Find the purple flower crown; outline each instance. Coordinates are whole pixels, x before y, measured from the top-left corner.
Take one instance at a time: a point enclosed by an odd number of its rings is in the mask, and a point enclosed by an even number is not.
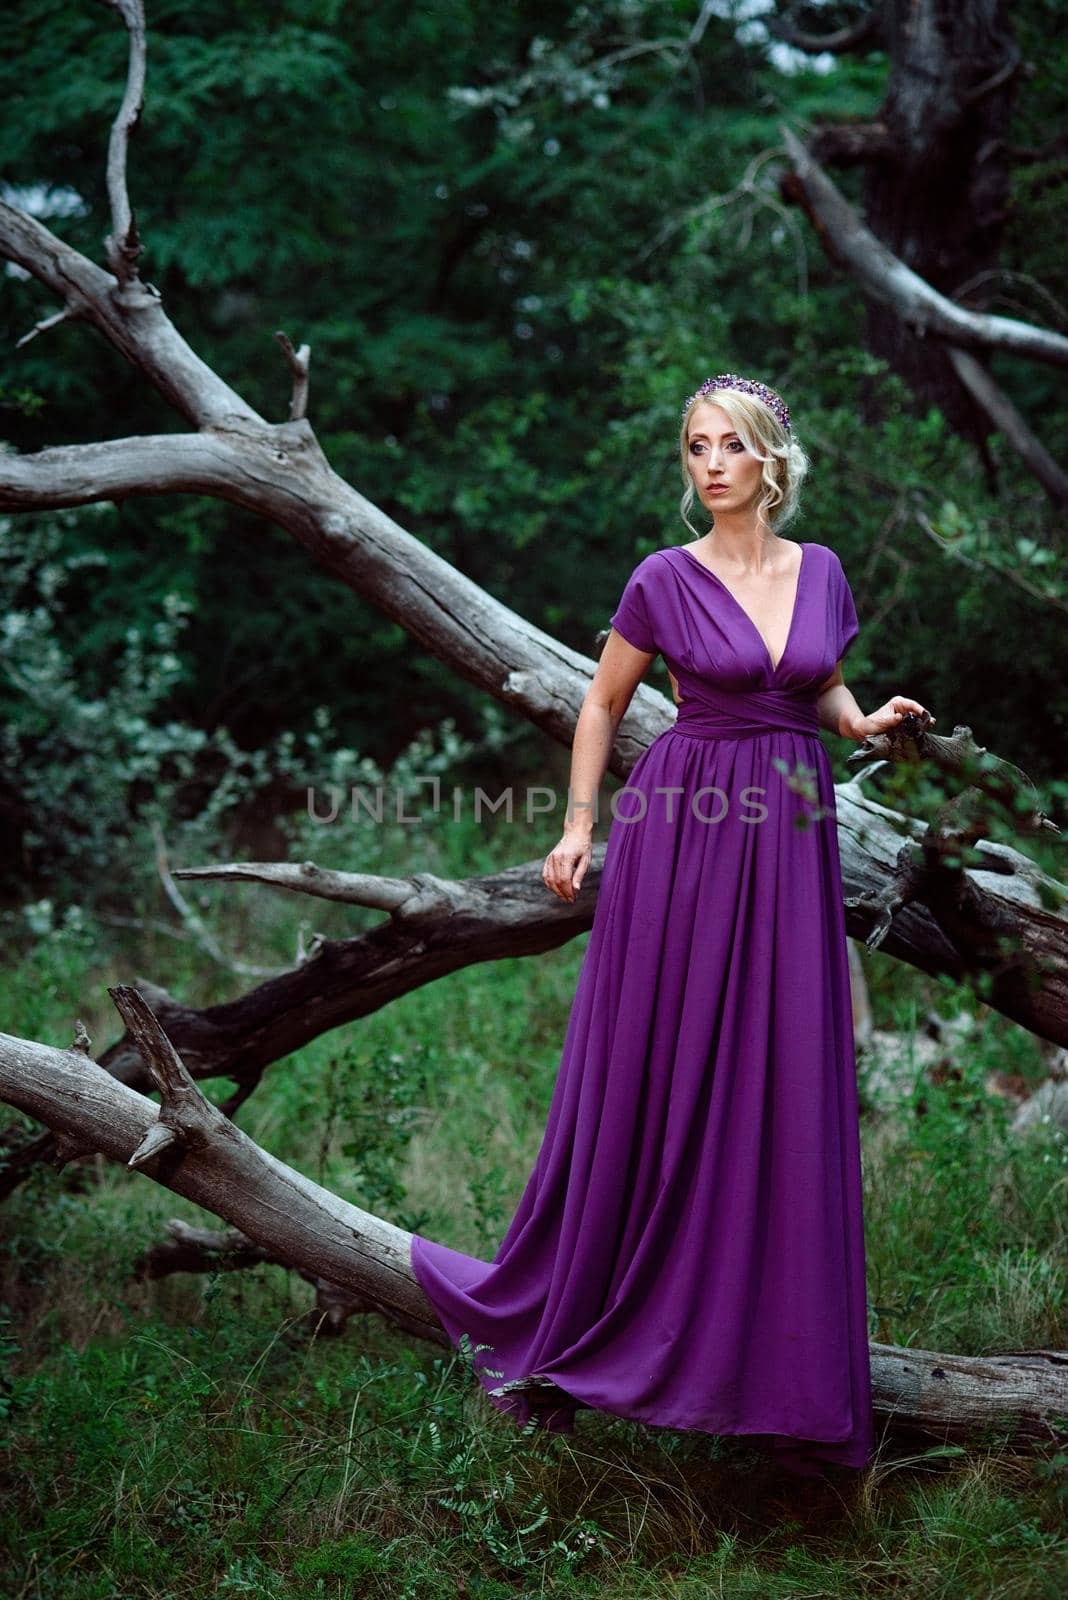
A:
[[[732,389],[754,396],[770,409],[787,433],[792,430],[789,410],[782,398],[773,390],[761,382],[744,378],[732,373],[722,373],[706,380],[690,397],[684,406],[681,414],[684,419],[693,402],[717,389]]]

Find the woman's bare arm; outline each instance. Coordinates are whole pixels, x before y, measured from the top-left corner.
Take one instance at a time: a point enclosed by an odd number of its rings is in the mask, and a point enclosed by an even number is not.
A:
[[[561,899],[573,902],[589,867],[596,802],[620,721],[655,654],[638,650],[615,630],[611,629],[579,715],[573,741],[567,812],[562,838],[546,858],[542,875],[547,887]],[[841,736],[861,742],[865,737],[894,727],[909,710],[936,720],[918,701],[897,694],[870,716],[865,716],[843,678],[841,660],[821,687],[817,701],[820,725]]]
[[[611,628],[578,718],[573,741],[567,811],[563,836],[543,865],[543,882],[562,900],[573,901],[589,866],[596,802],[618,727],[641,680],[656,654],[639,650]]]

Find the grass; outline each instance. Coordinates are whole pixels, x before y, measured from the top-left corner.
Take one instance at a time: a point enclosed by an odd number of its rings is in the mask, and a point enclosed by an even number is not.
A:
[[[311,1337],[309,1285],[276,1267],[141,1282],[133,1269],[170,1216],[212,1220],[145,1178],[93,1158],[56,1171],[40,1167],[0,1213],[6,1248],[0,1328],[6,1378],[0,1396],[0,1593],[15,1600],[194,1600],[209,1596],[499,1600],[515,1595],[680,1600],[714,1597],[920,1596],[962,1600],[1052,1600],[1068,1587],[1066,1454],[989,1447],[941,1452],[885,1441],[869,1474],[836,1473],[826,1484],[785,1477],[744,1439],[678,1434],[583,1411],[572,1436],[525,1432],[493,1408],[468,1373],[464,1354],[410,1342],[375,1317],[353,1318],[341,1338]],[[1050,1124],[1015,1136],[996,1073],[1038,1083],[1045,1068],[1036,1040],[956,987],[866,955],[878,1027],[894,1032],[903,1073],[891,1097],[860,1064],[871,1336],[881,1342],[974,1353],[1025,1347],[1065,1348],[1065,1142]],[[270,1151],[358,1204],[478,1255],[492,1253],[537,1153],[585,938],[541,958],[502,961],[449,976],[275,1064],[237,1120]],[[65,1046],[80,1015],[100,1046],[117,1032],[105,985],[146,973],[194,1005],[227,997],[248,983],[211,965],[193,944],[41,913],[20,960],[0,976],[6,1029]],[[307,905],[265,890],[210,888],[198,903],[224,945],[263,965],[288,960]],[[979,1016],[934,1075],[909,1065],[919,1018],[930,1008]],[[444,841],[429,870],[460,873],[517,858],[515,841],[475,843],[461,834]],[[373,922],[334,906],[312,907],[315,928],[334,933]],[[146,888],[136,915],[160,919]]]

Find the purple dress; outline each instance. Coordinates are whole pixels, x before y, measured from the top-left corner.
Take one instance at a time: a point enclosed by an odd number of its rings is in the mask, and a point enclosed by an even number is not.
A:
[[[778,664],[732,591],[685,547],[659,549],[637,564],[610,621],[635,648],[662,653],[682,696],[676,722],[645,749],[615,801],[598,898],[538,1158],[500,1246],[489,1264],[415,1234],[412,1267],[452,1341],[470,1335],[474,1370],[495,1404],[522,1424],[533,1414],[530,1400],[491,1392],[504,1381],[542,1374],[570,1399],[621,1417],[680,1430],[754,1436],[792,1470],[820,1476],[822,1461],[864,1468],[873,1449],[857,1088],[832,770],[818,731],[817,692],[859,632],[853,598],[837,554],[824,545],[805,542],[788,640]],[[575,1406],[535,1413],[542,1426],[571,1431]]]

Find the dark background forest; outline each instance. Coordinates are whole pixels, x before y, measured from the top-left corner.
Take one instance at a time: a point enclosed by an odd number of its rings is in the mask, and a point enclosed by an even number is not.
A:
[[[695,15],[690,5],[362,7],[329,3],[152,6],[148,106],[134,143],[131,195],[145,245],[142,270],[197,351],[268,416],[285,417],[289,377],[271,333],[279,327],[313,348],[311,420],[333,466],[378,506],[514,609],[588,655],[636,558],[689,536],[679,520],[675,425],[680,404],[710,370],[751,371],[782,388],[814,464],[794,537],[828,543],[841,555],[865,625],[849,666],[860,694],[912,693],[1039,778],[1055,775],[1066,729],[1059,571],[1064,521],[998,434],[976,445],[866,347],[866,305],[851,277],[831,264],[801,211],[782,202],[781,121],[797,129],[871,120],[887,90],[882,51],[810,57],[713,11],[694,51],[649,46],[686,37]],[[244,752],[311,731],[326,707],[339,742],[384,760],[448,715],[472,738],[483,730],[484,700],[306,558],[285,534],[217,501],[164,497],[5,524],[5,653],[14,674],[5,691],[7,870],[43,889],[81,849],[72,816],[58,814],[55,771],[77,756],[88,809],[114,809],[113,848],[145,782],[172,769],[203,734],[223,761],[224,733]],[[13,190],[92,256],[106,228],[103,158],[125,64],[125,36],[91,4],[18,4],[0,18],[1,168]],[[8,443],[17,450],[173,428],[174,416],[112,348],[73,325],[12,348],[43,310],[41,289],[8,273],[3,302],[3,418]],[[1012,162],[997,262],[977,283],[938,285],[976,308],[1064,327],[1063,150],[1043,159]],[[1026,70],[1016,77],[1011,144],[1034,153],[1050,143],[1064,108],[1056,4],[1010,8]],[[990,369],[1055,457],[1065,455],[1065,392],[1056,369],[994,351]],[[88,706],[130,705],[132,674],[147,747],[136,773],[99,744]],[[859,202],[863,172],[844,166],[835,178]],[[825,28],[858,8],[818,7]],[[105,820],[82,819],[105,855]]]
[[[286,418],[291,381],[273,332],[312,347],[309,418],[333,468],[407,530],[516,612],[589,657],[637,559],[689,537],[679,518],[678,412],[703,377],[733,369],[779,388],[813,464],[793,536],[839,553],[861,617],[845,675],[865,711],[903,692],[1030,775],[1063,826],[1066,733],[1064,511],[947,374],[936,340],[896,339],[790,194],[782,125],[802,139],[879,122],[894,82],[887,49],[799,50],[774,32],[778,17],[822,35],[853,26],[864,6],[627,0],[581,5],[315,0],[150,0],[147,106],[128,163],[146,278],[194,349],[268,419]],[[519,1443],[481,1409],[453,1365],[357,1318],[335,1345],[307,1340],[303,1285],[279,1268],[142,1282],[136,1260],[167,1219],[195,1209],[103,1162],[37,1173],[7,1207],[5,1448],[34,1460],[4,1525],[12,1594],[361,1594],[886,1594],[1043,1596],[1062,1591],[1064,1481],[1044,1463],[998,1471],[948,1450],[936,1481],[888,1473],[884,1500],[845,1510],[785,1499],[771,1520],[741,1509],[748,1457],[597,1418],[577,1442]],[[297,937],[373,927],[373,915],[211,888],[175,914],[158,881],[161,840],[180,864],[266,854],[367,871],[466,873],[528,861],[556,842],[549,828],[315,829],[304,812],[307,785],[431,771],[497,788],[564,775],[567,752],[490,700],[314,561],[287,533],[217,499],[170,495],[0,518],[0,804],[5,1030],[65,1046],[77,1015],[101,1041],[117,1032],[105,985],[141,972],[194,1004],[213,1004],[290,959]],[[583,945],[466,970],[279,1063],[240,1120],[268,1149],[364,1207],[473,1251],[491,1251],[536,1148]],[[888,1103],[866,1086],[866,1189],[878,1338],[935,1349],[1064,1346],[1063,1134],[1052,1124],[1021,1144],[995,1082],[1040,1082],[1049,1062],[1032,1035],[985,1010],[975,992],[865,954],[876,1023],[911,1072],[932,1010],[960,1025],[963,1047]],[[1068,154],[1063,129],[1068,40],[1057,0],[996,6],[1020,60],[1004,86],[1002,131],[979,146],[1002,173],[979,238],[925,254],[942,200],[923,194],[932,166],[903,175],[891,158],[827,160],[840,189],[901,256],[919,215],[916,270],[967,308],[1068,333]],[[0,13],[0,192],[96,261],[108,228],[105,153],[127,66],[120,19],[92,0],[15,0]],[[0,303],[0,449],[19,452],[180,428],[180,420],[109,344],[77,322],[15,344],[55,307],[38,282],[8,263]],[[993,349],[984,364],[1055,461],[1068,459],[1068,398],[1059,368]],[[945,137],[940,178],[973,183],[974,146]],[[838,774],[851,746],[831,739]]]

